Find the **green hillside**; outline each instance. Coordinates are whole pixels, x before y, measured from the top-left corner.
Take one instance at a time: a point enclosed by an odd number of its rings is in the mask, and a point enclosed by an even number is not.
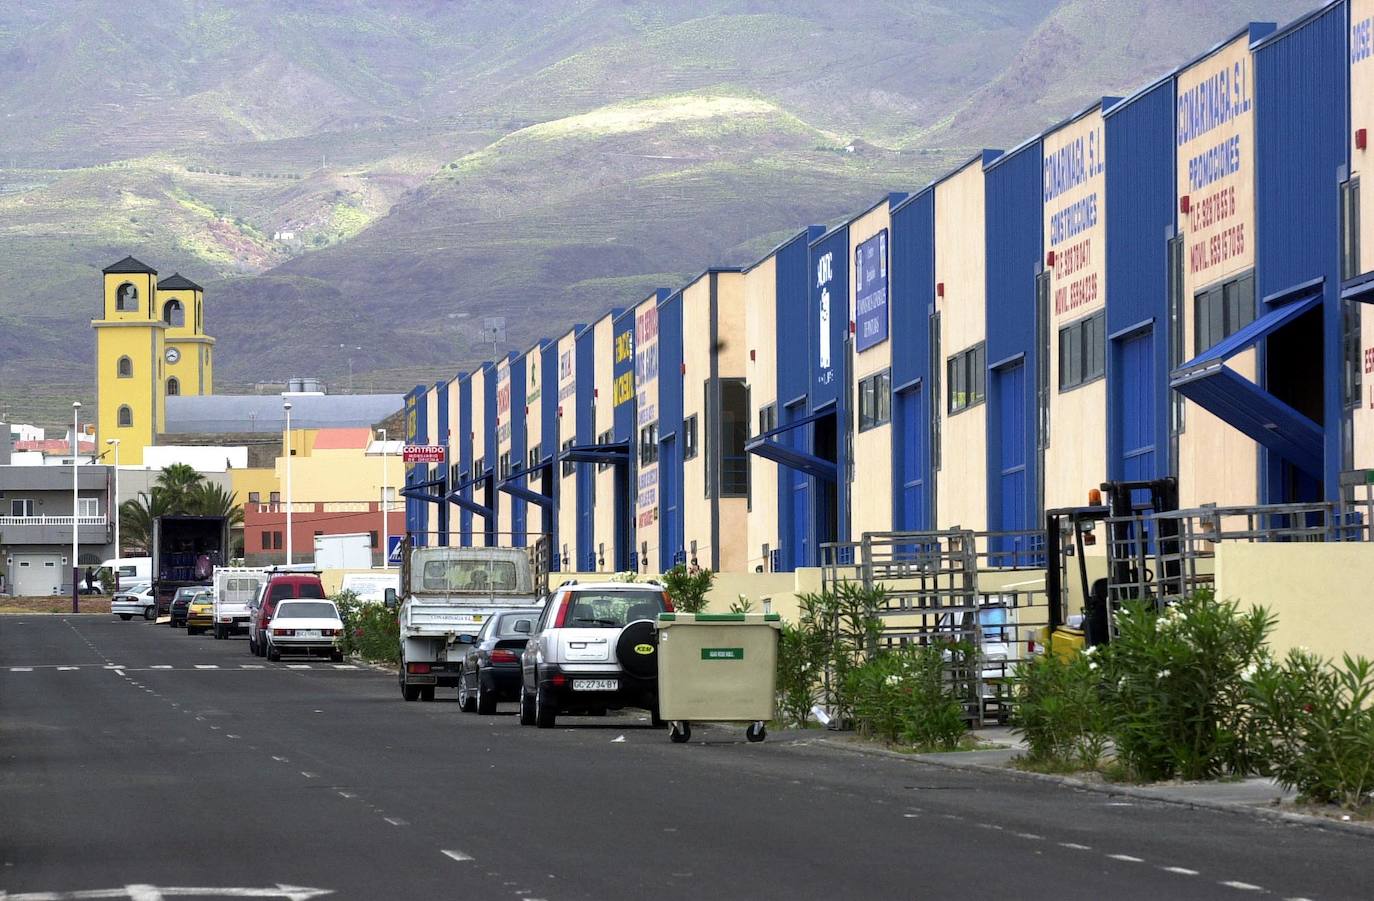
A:
[[[816,0],[720,0],[670,5],[639,0],[421,0],[245,0],[231,4],[193,4],[172,0],[45,0],[0,6],[0,408],[54,424],[64,421],[71,394],[90,390],[100,267],[127,254],[194,277],[208,288],[207,329],[220,339],[220,385],[319,374],[342,386],[351,360],[356,385],[398,389],[489,356],[475,331],[483,315],[506,315],[510,348],[519,348],[714,265],[746,263],[806,223],[832,223],[893,190],[916,188],[977,146],[1016,142],[1103,93],[1122,93],[1208,45],[1252,17],[1292,18],[1313,0],[1228,0],[1202,8],[1172,0],[862,0],[840,5]]]

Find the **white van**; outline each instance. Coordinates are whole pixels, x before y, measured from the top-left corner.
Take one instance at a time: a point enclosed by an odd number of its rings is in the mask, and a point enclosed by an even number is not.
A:
[[[103,561],[100,566],[101,571],[109,571],[112,576],[117,576],[120,588],[143,582],[151,583],[152,579],[152,559],[149,555],[144,557],[116,558]]]

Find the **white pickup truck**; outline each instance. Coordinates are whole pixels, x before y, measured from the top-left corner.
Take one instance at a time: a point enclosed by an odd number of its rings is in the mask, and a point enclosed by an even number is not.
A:
[[[216,567],[213,573],[213,633],[215,639],[224,639],[235,632],[248,630],[250,614],[249,606],[267,579],[268,570],[264,568],[230,567]]]
[[[426,547],[411,549],[403,567],[403,598],[393,589],[386,589],[385,602],[388,608],[398,610],[400,641],[400,660],[398,680],[405,701],[432,700],[437,686],[457,687],[460,664],[466,648],[459,636],[474,636],[487,618],[498,611],[523,608],[536,609],[543,603],[544,586],[536,583],[536,569],[531,562],[531,551],[520,548]]]

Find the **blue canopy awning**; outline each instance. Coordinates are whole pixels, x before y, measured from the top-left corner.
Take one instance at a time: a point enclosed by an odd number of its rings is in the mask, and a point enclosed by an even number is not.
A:
[[[499,490],[505,492],[518,499],[543,507],[551,509],[556,508],[556,500],[552,497],[516,483],[552,467],[553,461],[550,457],[528,469],[521,471],[502,481],[499,485]]]
[[[838,481],[838,468],[836,463],[789,446],[777,440],[777,436],[831,415],[833,411],[811,414],[768,431],[748,441],[745,446],[746,451],[783,466],[826,481],[834,482]]]
[[[447,496],[447,500],[462,509],[483,517],[488,520],[495,517],[496,513],[494,508],[483,505],[469,498],[463,496],[463,492],[472,487],[493,478],[492,470],[488,469],[477,475],[464,478]]]
[[[1170,386],[1175,390],[1271,451],[1276,453],[1319,480],[1323,472],[1324,436],[1320,425],[1255,383],[1224,366],[1225,361],[1246,350],[1322,302],[1322,281],[1315,280],[1277,296],[1288,301],[1269,310],[1249,324],[1172,372]]]
[[[400,492],[401,496],[408,498],[420,500],[436,504],[442,504],[445,499],[442,495],[429,493],[428,489],[437,488],[442,489],[446,483],[446,477],[441,477],[413,483],[403,486]]]
[[[560,451],[557,457],[558,462],[568,462],[580,464],[628,464],[630,452],[629,441],[618,441],[605,444],[577,445]]]
[[[1374,303],[1374,272],[1369,272],[1361,275],[1344,283],[1342,287],[1341,298],[1345,300],[1353,300],[1366,303]]]

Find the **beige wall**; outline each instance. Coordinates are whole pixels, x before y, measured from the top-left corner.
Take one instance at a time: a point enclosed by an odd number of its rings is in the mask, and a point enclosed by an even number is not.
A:
[[[745,273],[743,286],[745,314],[744,345],[755,357],[745,362],[750,388],[752,434],[757,434],[760,409],[778,402],[776,380],[776,256],[769,256]],[[752,506],[747,518],[746,537],[746,569],[751,572],[760,565],[767,571],[770,562],[763,548],[776,549],[780,544],[778,514],[778,465],[755,455],[750,455],[750,471]],[[779,403],[778,417],[781,422],[782,411]]]
[[[745,299],[743,274],[738,272],[719,272],[717,286],[717,310],[719,322],[718,371],[721,378],[746,378],[748,374],[747,363],[747,350],[743,338],[745,330]],[[749,498],[720,498],[720,546],[717,550],[719,571],[744,572],[748,554],[746,546]]]
[[[632,445],[632,453],[637,459],[634,509],[636,542],[641,554],[640,565],[656,568],[660,559],[659,520],[659,481],[660,469],[657,463],[639,463],[639,433],[643,428],[658,422],[659,390],[658,355],[658,298],[654,295],[635,306],[635,385],[637,418],[635,439]],[[660,424],[659,435],[664,430]]]
[[[1374,170],[1370,163],[1371,149],[1360,150],[1354,146],[1354,132],[1362,128],[1374,134],[1374,54],[1355,61],[1353,53],[1350,67],[1351,177],[1361,177],[1363,195],[1367,197],[1374,194],[1374,181],[1363,177]],[[1362,384],[1363,396],[1354,412],[1354,467],[1359,468],[1374,468],[1374,312],[1368,304],[1358,304],[1361,314]],[[1362,214],[1360,220],[1360,258],[1358,268],[1361,273],[1374,268],[1374,215]],[[1350,20],[1353,26],[1368,22],[1367,27],[1374,28],[1374,0],[1350,0]]]
[[[563,442],[576,438],[576,334],[570,331],[557,340],[557,352],[559,356],[558,401],[560,411],[558,423],[560,449]],[[561,464],[555,464],[559,480],[560,503],[557,512],[560,543],[559,553],[565,548],[573,566],[584,565],[586,549],[577,547],[577,472],[580,467],[574,467],[569,475],[563,477]]]
[[[469,426],[473,462],[485,458],[485,466],[494,467],[496,461],[486,448],[485,395],[488,370],[479,367],[472,372],[469,381],[471,419]],[[473,544],[481,546],[484,542],[482,536],[489,525],[482,516],[472,516]],[[474,487],[474,500],[483,504],[483,498],[476,487]],[[471,477],[471,470],[467,476]]]
[[[946,412],[949,389],[945,361],[952,355],[985,339],[985,284],[984,175],[980,157],[935,187],[935,282],[944,285],[944,297],[934,299],[941,316],[941,358],[931,363],[941,368],[942,397],[933,399],[940,407],[942,417],[941,468],[938,474],[937,528],[961,527],[980,531],[987,527],[986,453],[986,404],[980,405],[950,416]]]
[[[853,352],[853,393],[850,398],[851,420],[854,430],[853,482],[851,490],[851,532],[860,535],[867,531],[885,531],[893,528],[892,505],[892,427],[891,422],[859,432],[858,386],[860,381],[870,375],[892,367],[892,339],[885,340],[861,353]],[[856,296],[859,278],[855,251],[860,244],[886,230],[888,236],[881,266],[887,267],[885,277],[889,284],[889,310],[891,305],[890,285],[891,221],[889,203],[885,201],[849,225],[849,295],[847,309],[850,323],[857,323]]]
[[[1046,178],[1044,212],[1044,248],[1055,253],[1055,264],[1050,271],[1050,327],[1049,368],[1050,440],[1045,463],[1045,505],[1047,509],[1086,503],[1086,491],[1106,480],[1106,378],[1060,393],[1060,352],[1059,329],[1103,309],[1105,302],[1105,230],[1106,216],[1104,120],[1098,108],[1043,138],[1044,159],[1060,173],[1057,179]]]
[[[496,468],[496,480],[498,486],[503,479],[500,467],[500,456],[511,452],[512,445],[512,418],[518,411],[512,411],[513,388],[511,381],[510,357],[506,356],[498,362],[495,376],[497,396],[496,409],[497,448],[492,463]],[[505,547],[513,546],[512,525],[512,509],[515,499],[508,494],[500,491],[498,487],[497,545]],[[516,462],[512,457],[511,468]]]
[[[1242,35],[1217,52],[1178,74],[1177,91],[1180,98],[1193,87],[1223,74],[1240,99],[1241,111],[1229,120],[1204,131],[1177,146],[1177,194],[1190,197],[1190,214],[1178,213],[1178,233],[1184,236],[1185,358],[1194,356],[1193,295],[1199,290],[1248,270],[1254,266],[1254,149],[1253,66],[1247,35]],[[1180,502],[1184,508],[1210,502],[1226,505],[1254,504],[1257,499],[1257,452],[1255,442],[1189,401],[1186,410],[1186,428],[1180,439]],[[1238,171],[1196,189],[1190,184],[1189,161],[1233,137],[1239,139]],[[1256,363],[1254,350],[1235,356],[1226,364],[1246,378],[1255,379]]]
[[[613,372],[614,326],[611,316],[607,315],[594,324],[595,383],[594,416],[595,427],[592,439],[612,429],[614,424],[613,401]],[[615,562],[614,504],[615,500],[614,467],[608,467],[595,473],[595,502],[593,520],[593,553],[604,547],[604,571],[613,571]]]
[[[1278,655],[1294,647],[1302,647],[1338,661],[1345,652],[1374,658],[1374,605],[1369,604],[1369,585],[1374,582],[1374,542],[1298,543],[1257,543],[1223,542],[1216,547],[1216,587],[1218,597],[1251,606],[1264,606],[1279,619],[1269,643]]]
[[[460,382],[456,377],[447,384],[447,398],[449,433],[438,442],[447,446],[446,466],[450,469],[460,461],[459,449],[461,437],[468,425],[461,421],[460,408]],[[448,512],[449,518],[449,545],[460,546],[462,537],[461,520],[462,509],[450,503]],[[451,492],[458,484],[451,479],[448,487]]]
[[[684,546],[689,563],[695,558],[702,567],[711,567],[711,503],[705,496],[706,482],[706,464],[709,450],[707,419],[704,405],[705,383],[710,373],[710,275],[704,275],[683,289],[682,296],[683,376],[683,417],[685,421],[695,415],[698,421],[699,451],[696,457],[684,463],[682,508],[684,529]],[[694,558],[693,541],[697,544]]]

